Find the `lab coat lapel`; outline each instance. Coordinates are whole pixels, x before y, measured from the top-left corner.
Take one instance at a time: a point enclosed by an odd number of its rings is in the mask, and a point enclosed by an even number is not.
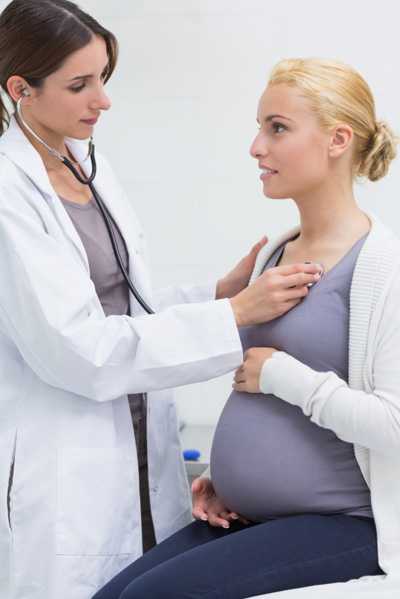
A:
[[[64,233],[73,245],[80,259],[89,273],[89,266],[86,253],[80,238],[71,220],[54,190],[51,184],[42,160],[39,154],[29,142],[16,121],[12,116],[8,130],[0,137],[0,152],[7,156],[25,175],[32,183],[36,190],[38,191],[54,214]],[[36,202],[36,196],[32,193],[32,201]]]
[[[145,301],[151,305],[152,301],[151,287],[141,247],[141,237],[143,236],[129,201],[123,193],[108,166],[99,155],[97,174],[94,183],[95,189],[106,206],[124,238],[127,247],[129,258],[129,274],[137,289]],[[87,157],[88,143],[74,140],[67,140],[67,144],[73,155],[80,163],[85,175],[89,176],[91,172],[91,161]],[[137,315],[145,312],[130,293],[131,315]]]

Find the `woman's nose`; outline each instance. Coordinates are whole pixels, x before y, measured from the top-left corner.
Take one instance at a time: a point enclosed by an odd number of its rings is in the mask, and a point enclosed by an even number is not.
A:
[[[250,154],[252,157],[257,159],[262,156],[266,154],[267,152],[266,144],[263,141],[261,137],[260,132],[255,138],[252,143],[250,147]]]

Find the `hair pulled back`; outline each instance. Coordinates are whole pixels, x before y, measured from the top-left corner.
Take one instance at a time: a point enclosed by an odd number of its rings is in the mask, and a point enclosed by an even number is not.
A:
[[[385,122],[376,120],[374,99],[367,83],[357,71],[348,65],[335,61],[315,58],[282,60],[274,67],[267,85],[285,84],[299,88],[308,100],[321,125],[327,131],[343,122],[351,126],[356,140],[353,159],[353,171],[355,177],[365,177],[374,182],[387,174],[391,162],[396,156],[396,147],[399,140]]]
[[[0,136],[8,126],[10,116],[5,102],[6,96],[13,103],[7,93],[7,81],[12,75],[17,75],[25,79],[31,87],[40,88],[47,77],[60,68],[69,55],[87,45],[94,36],[101,36],[105,42],[109,61],[105,81],[110,78],[116,65],[118,53],[118,44],[114,35],[102,26],[92,17],[68,0],[14,0],[0,13],[0,87],[2,91],[0,98]]]

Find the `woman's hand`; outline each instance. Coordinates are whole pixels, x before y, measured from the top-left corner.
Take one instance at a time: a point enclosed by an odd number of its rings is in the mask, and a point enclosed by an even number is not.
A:
[[[217,284],[216,299],[231,298],[244,289],[248,284],[251,275],[253,271],[257,256],[262,247],[264,247],[268,241],[267,237],[264,236],[261,240],[254,245],[250,251],[226,276],[219,280]]]
[[[229,528],[232,521],[239,521],[244,524],[248,524],[248,521],[234,512],[231,512],[217,496],[210,478],[200,477],[193,480],[192,487],[192,497],[193,507],[192,514],[195,519],[206,521],[212,526],[217,527]]]
[[[251,348],[245,352],[243,364],[235,372],[233,388],[237,391],[251,393],[260,393],[260,388],[259,384],[261,371],[265,361],[271,358],[272,354],[278,350],[269,347],[265,348],[259,347]]]

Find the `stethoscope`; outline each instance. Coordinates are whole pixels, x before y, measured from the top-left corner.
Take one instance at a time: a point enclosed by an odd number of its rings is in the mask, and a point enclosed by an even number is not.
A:
[[[22,115],[21,103],[24,97],[30,96],[28,90],[23,90],[22,94],[17,103],[17,112],[20,119],[23,124],[33,137],[47,149],[49,153],[62,162],[72,173],[80,183],[88,186],[99,208],[104,220],[120,270],[130,290],[138,302],[149,315],[155,313],[142,297],[131,280],[128,273],[125,268],[120,253],[111,224],[112,218],[107,208],[99,196],[93,184],[97,171],[97,167],[95,155],[95,147],[92,136],[90,139],[87,158],[86,159],[90,157],[92,169],[91,175],[87,178],[82,177],[69,159],[50,146],[35,133],[25,121]]]

